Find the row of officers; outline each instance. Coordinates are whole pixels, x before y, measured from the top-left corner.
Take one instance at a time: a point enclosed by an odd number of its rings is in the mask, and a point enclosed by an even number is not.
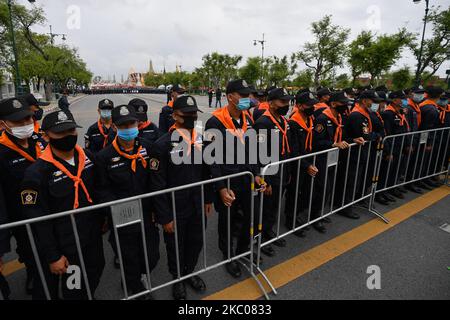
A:
[[[251,216],[258,218],[258,201],[254,201],[254,215],[251,211],[251,199],[264,195],[262,240],[276,239],[273,229],[276,223],[280,192],[286,192],[285,225],[290,230],[305,222],[305,210],[311,206],[310,219],[318,218],[323,212],[324,195],[335,193],[333,205],[340,206],[338,199],[353,200],[343,190],[352,190],[355,183],[362,194],[367,185],[361,172],[352,166],[346,171],[347,156],[356,163],[355,153],[347,152],[351,143],[361,144],[360,166],[373,162],[367,141],[380,141],[386,136],[413,131],[450,127],[449,94],[437,87],[421,88],[387,93],[367,90],[353,97],[345,92],[322,89],[315,94],[303,90],[293,97],[284,88],[270,88],[262,93],[255,90],[242,79],[228,82],[226,93],[228,105],[215,111],[206,124],[204,134],[197,133],[195,126],[200,110],[194,97],[187,95],[181,86],[174,86],[171,93],[172,100],[161,110],[159,128],[147,118],[148,106],[143,100],[135,99],[128,104],[115,107],[110,99],[101,100],[98,106],[99,120],[87,130],[84,149],[77,144],[79,127],[69,109],[49,113],[42,121],[42,104],[31,95],[0,101],[0,224],[47,216],[52,214],[248,171],[254,174],[258,195],[252,191],[250,178],[245,176],[215,183],[212,188],[204,188],[203,202],[200,187],[190,188],[175,193],[175,213],[170,193],[143,200],[144,225],[148,262],[146,266],[141,230],[137,225],[121,228],[118,233],[127,289],[131,295],[146,290],[141,279],[147,268],[153,271],[159,260],[159,233],[162,226],[170,274],[175,278],[190,274],[195,270],[203,245],[203,212],[209,217],[215,211],[218,215],[218,243],[224,260],[249,251]],[[84,281],[80,290],[66,288],[67,268],[71,265],[80,265],[73,228],[68,217],[34,223],[32,228],[47,286],[53,299],[61,298],[58,289],[61,284],[63,299],[87,299]],[[109,209],[75,214],[87,277],[92,293],[98,287],[105,263],[102,235],[113,228]],[[268,151],[274,134],[279,136],[278,159],[283,160],[333,148],[341,149],[335,187],[326,178],[326,158],[307,159],[267,177],[261,178],[262,160],[253,165],[250,154],[263,145]],[[20,262],[25,264],[27,272],[27,290],[36,300],[46,298],[25,227],[18,227],[10,231],[0,230],[0,257],[9,251],[11,234],[15,237]],[[208,134],[209,129],[231,136],[237,141],[231,145],[223,139],[223,160],[209,165],[195,161],[208,145],[216,140],[215,134]],[[206,284],[198,275],[173,285],[174,299],[186,299],[186,284],[199,292],[206,291]],[[283,238],[262,249],[268,257],[276,255],[274,247],[287,246]],[[226,264],[226,269],[235,279],[241,276],[240,264],[233,261]],[[247,130],[255,130],[258,135],[258,145],[254,146],[244,137]],[[324,234],[329,219],[323,219],[312,226]],[[0,273],[0,287],[5,298],[10,294],[7,283]],[[350,207],[339,213],[351,219],[359,219]],[[436,188],[436,182],[430,180],[420,182],[423,188]],[[118,246],[111,231],[109,241],[117,257]],[[180,164],[173,161],[174,154],[192,159]],[[400,156],[394,151],[386,155],[386,163]],[[289,117],[290,101],[295,98],[296,103]],[[227,154],[235,154],[234,163],[225,158]],[[400,198],[403,191],[397,189],[391,194]],[[377,200],[390,201],[391,193]],[[420,192],[417,185],[409,185],[410,190]],[[305,237],[304,231],[299,231],[295,235]],[[0,272],[4,263],[0,258]],[[342,187],[348,179],[348,188]],[[237,152],[246,152],[243,157]]]

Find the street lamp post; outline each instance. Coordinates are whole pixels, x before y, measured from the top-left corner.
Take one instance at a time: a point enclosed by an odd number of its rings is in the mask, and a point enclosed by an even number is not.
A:
[[[61,34],[53,33],[52,30],[52,25],[48,26],[50,27],[50,32],[48,34],[50,35],[51,43],[53,46],[54,44],[54,38],[58,36],[61,36],[63,41],[67,40],[66,39],[66,34]]]
[[[422,61],[423,49],[425,37],[426,27],[428,18],[429,10],[429,0],[425,0],[426,4],[425,15],[424,22],[423,31],[420,49],[419,52],[417,69],[415,82],[416,86],[420,86],[420,70],[422,67]],[[421,0],[413,0],[413,2],[417,4],[421,2]]]
[[[259,42],[259,45],[260,43],[262,49],[261,62],[261,81],[260,85],[262,86],[263,85],[264,69],[264,57],[265,43],[267,42],[265,39],[265,35],[263,32],[263,35],[262,40],[254,40],[254,46],[257,46]]]
[[[12,8],[13,0],[7,0],[8,11],[9,15],[9,24],[11,36],[11,40],[12,44],[14,58],[15,78],[15,91],[17,96],[22,95],[23,93],[22,83],[20,74],[19,65],[19,61],[16,43],[15,36],[13,21],[13,13]],[[33,3],[36,1],[34,0],[28,0],[28,2]]]

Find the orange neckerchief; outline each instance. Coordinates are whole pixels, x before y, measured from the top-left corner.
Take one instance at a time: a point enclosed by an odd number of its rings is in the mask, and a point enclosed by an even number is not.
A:
[[[149,120],[145,122],[140,125],[139,124],[138,130],[140,131],[145,129],[149,126],[151,125],[151,120],[150,122]]]
[[[291,152],[291,151],[287,134],[287,128],[288,126],[287,121],[282,115],[281,118],[284,123],[285,127],[283,130],[282,126],[279,123],[274,117],[268,109],[263,115],[269,118],[278,128],[282,134],[283,135],[282,148],[282,155],[285,155],[286,151],[286,148],[289,153]]]
[[[178,133],[189,146],[188,153],[186,154],[190,155],[191,150],[190,146],[191,148],[192,145],[199,150],[203,149],[202,148],[201,145],[200,145],[196,142],[197,138],[197,133],[195,129],[193,129],[192,136],[190,137],[184,134],[183,130],[187,130],[186,129],[178,128],[179,127],[175,124],[170,128],[169,132],[172,132],[176,130]]]
[[[390,106],[386,107],[385,111],[389,110],[390,111],[394,112],[401,120],[400,125],[403,126],[406,124],[408,131],[410,131],[410,128],[408,123],[404,114],[401,114],[398,112],[396,110],[392,105],[388,105]]]
[[[326,103],[322,102],[319,103],[315,105],[314,106],[314,110],[317,111],[328,108],[329,107]]]
[[[98,126],[99,131],[101,135],[102,135],[104,139],[103,148],[105,148],[108,142],[108,137],[110,137],[106,134],[105,133],[103,129],[103,124],[102,124],[100,119],[99,119],[97,124]]]
[[[269,102],[262,102],[262,104],[261,102],[257,108],[259,110],[268,110],[269,108]]]
[[[333,114],[330,108],[328,108],[323,111],[323,113],[336,125],[336,129],[334,139],[334,143],[338,143],[342,142],[343,134],[343,133],[342,126],[343,128],[342,121],[342,117],[339,113],[337,120],[336,118]]]
[[[413,101],[412,99],[408,98],[408,105],[412,108],[413,108],[416,113],[417,113],[417,117],[418,125],[420,128],[421,122],[421,110],[418,104]]]
[[[370,116],[367,110],[362,107],[357,103],[356,103],[352,111],[352,113],[356,113],[356,112],[361,114],[368,120],[369,128],[370,133],[373,132],[373,127],[372,122],[370,118]]]
[[[35,162],[37,158],[41,156],[42,152],[41,145],[38,141],[35,146],[36,152],[36,159],[32,157],[32,156],[22,149],[17,146],[8,136],[5,132],[3,132],[0,137],[0,144],[1,144],[12,150],[16,152],[22,156],[26,159],[31,162]]]
[[[112,144],[117,153],[121,156],[127,159],[132,160],[131,167],[132,171],[136,173],[136,163],[138,158],[140,158],[142,162],[141,162],[143,167],[146,168],[147,166],[147,162],[141,154],[140,151],[142,150],[142,146],[139,147],[136,154],[130,155],[121,151],[119,146],[117,142],[117,137],[116,137],[113,142]]]
[[[41,130],[40,125],[38,121],[34,120],[34,132],[39,133]]]
[[[440,114],[439,118],[442,125],[443,124],[445,123],[445,119],[446,113],[450,113],[450,104],[445,107],[443,107],[439,105],[437,105],[438,110]]]
[[[173,108],[174,102],[172,99],[171,101],[169,101],[167,105],[171,108]]]
[[[41,157],[41,159],[52,164],[70,178],[74,182],[75,194],[75,199],[73,209],[77,209],[79,206],[79,186],[81,186],[87,198],[88,202],[92,203],[93,202],[85,185],[81,177],[83,171],[85,167],[85,161],[86,157],[84,152],[82,148],[77,145],[74,147],[78,154],[78,170],[76,176],[72,175],[66,167],[54,158],[52,151],[50,146],[47,147]]]
[[[244,142],[243,136],[247,130],[247,120],[246,118],[249,114],[245,111],[242,112],[243,118],[243,123],[242,128],[237,129],[234,124],[230,114],[228,110],[228,106],[226,106],[213,112],[213,116],[214,116],[224,125],[227,130],[228,131],[235,136],[239,137],[239,138],[243,144]]]
[[[305,140],[306,151],[312,151],[312,146],[313,132],[312,134],[313,126],[313,118],[315,117],[309,117],[309,126],[307,125],[305,121],[300,114],[298,110],[295,110],[293,114],[291,115],[290,120],[294,121],[306,131],[307,131],[306,142]]]

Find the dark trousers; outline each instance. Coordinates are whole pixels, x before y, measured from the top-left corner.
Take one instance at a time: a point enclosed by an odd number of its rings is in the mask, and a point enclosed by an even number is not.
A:
[[[197,264],[200,253],[203,247],[203,237],[202,218],[201,214],[195,213],[187,217],[177,217],[177,231],[179,254],[180,276],[190,275],[194,270]],[[164,233],[164,237],[166,246],[169,271],[174,277],[178,277],[175,234]]]
[[[216,103],[215,107],[216,109],[219,104],[220,108],[222,108],[221,97],[217,97],[216,99]]]
[[[208,98],[209,102],[208,106],[211,107],[212,105],[213,100],[213,96],[211,94]]]
[[[251,205],[252,192],[249,190],[239,190],[233,189],[236,199],[230,208],[230,225],[233,227],[239,220],[239,216],[238,209],[242,209],[243,214],[242,227],[237,240],[236,250],[234,247],[234,243],[232,234],[232,230],[229,230],[228,225],[228,207],[225,206],[219,196],[215,204],[215,208],[219,215],[218,227],[219,239],[219,248],[224,255],[224,256],[228,256],[228,248],[230,248],[231,257],[245,252],[249,250],[250,238]],[[257,214],[259,214],[257,197],[254,202],[255,205],[255,223],[258,219]],[[230,243],[228,243],[228,232],[230,232]]]
[[[281,219],[281,215],[278,215],[278,209],[283,198],[283,194],[286,188],[279,185],[271,185],[272,189],[272,195],[268,196],[264,195],[263,202],[264,207],[263,210],[263,237],[272,232],[275,224],[278,224],[278,219]],[[280,191],[281,193],[281,200],[280,197]]]
[[[81,275],[81,289],[68,289],[67,284],[68,280],[71,275],[66,273],[61,277],[50,273],[49,265],[41,260],[43,264],[42,268],[46,279],[48,289],[52,300],[59,300],[59,285],[61,284],[63,299],[68,300],[87,300],[88,298],[82,269],[79,257],[77,252],[63,254],[68,260],[70,265],[75,265],[80,267]],[[103,238],[100,236],[85,246],[82,250],[87,275],[92,296],[93,296],[99,284],[105,263],[103,248]],[[36,266],[33,266],[33,273],[34,280],[33,285],[33,300],[46,300],[46,298],[41,279]]]
[[[9,298],[10,293],[10,289],[8,283],[3,275],[0,272],[0,291],[1,295],[4,300],[8,300]]]
[[[129,232],[125,229],[123,230],[119,230],[118,235],[120,243],[124,271],[127,288],[130,293],[135,294],[142,292],[145,290],[141,280],[142,275],[147,273],[145,261],[143,241],[141,232]],[[160,258],[159,247],[159,230],[155,225],[145,226],[145,236],[150,273],[155,268]],[[115,251],[117,250],[114,234],[111,232],[110,242]]]

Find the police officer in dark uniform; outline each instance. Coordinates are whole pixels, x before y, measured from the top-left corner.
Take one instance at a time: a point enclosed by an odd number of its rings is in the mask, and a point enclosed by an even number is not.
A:
[[[139,99],[132,99],[128,105],[134,107],[137,116],[139,120],[138,127],[139,131],[139,135],[138,137],[146,140],[152,143],[159,139],[161,134],[157,126],[148,119],[148,107],[147,103],[143,100]]]
[[[34,113],[33,117],[34,121],[34,130],[37,134],[41,132],[40,127],[40,125],[38,121],[41,121],[43,117],[44,111],[42,108],[43,106],[47,106],[51,104],[48,102],[38,101],[34,95],[32,94],[28,94],[23,97],[23,98],[30,107],[31,109]]]
[[[151,189],[150,170],[151,164],[149,154],[152,145],[146,140],[139,138],[138,119],[134,107],[123,105],[113,109],[112,120],[117,132],[117,136],[111,145],[107,147],[98,154],[96,163],[97,169],[97,177],[96,182],[101,202],[108,202],[148,193]],[[143,292],[145,288],[141,280],[142,275],[146,273],[144,250],[140,226],[135,224],[118,230],[127,288],[131,295]],[[154,220],[151,198],[142,199],[145,234],[150,271],[154,269],[159,259],[159,232]],[[111,245],[117,250],[117,246],[113,232],[110,236]]]
[[[313,140],[315,152],[335,148],[340,149],[335,190],[334,205],[338,207],[342,206],[342,199],[344,196],[347,203],[349,200],[349,192],[344,193],[344,189],[347,159],[348,155],[349,144],[354,142],[353,139],[348,137],[347,130],[348,119],[347,115],[350,101],[344,91],[338,91],[331,94],[329,102],[330,108],[326,109],[316,118]],[[317,160],[319,172],[315,183],[318,183],[328,198],[332,191],[331,189],[332,183],[329,178],[327,184],[325,181],[325,174],[327,169],[326,164],[327,161],[326,156],[318,156]],[[353,212],[351,208],[347,208],[337,213],[351,219],[359,219],[359,215]],[[330,168],[328,177],[333,177],[335,168]],[[323,232],[323,226],[319,225],[315,228]],[[351,168],[348,170],[353,170],[356,168]]]
[[[435,86],[430,86],[425,89],[425,100],[419,105],[421,113],[421,119],[419,129],[419,131],[425,131],[440,128],[442,125],[442,112],[441,114],[437,103],[444,92],[442,88]],[[420,174],[422,177],[427,175],[426,171],[428,168],[428,163],[433,160],[431,153],[433,149],[432,145],[435,134],[431,133],[429,136],[429,140],[423,151],[425,151],[425,158],[422,172]],[[432,179],[426,179],[419,182],[419,187],[427,189],[432,189],[440,186]],[[444,114],[444,124],[445,122],[445,111]]]
[[[318,169],[314,164],[312,158],[306,158],[300,162],[300,176],[296,177],[298,170],[298,162],[292,163],[292,179],[289,185],[286,200],[286,218],[285,225],[287,229],[292,229],[302,225],[307,222],[307,217],[299,216],[300,212],[309,208],[311,183],[313,178],[318,174]],[[314,106],[319,102],[311,92],[304,92],[296,96],[296,103],[293,114],[291,116],[289,122],[292,140],[292,149],[293,157],[303,156],[313,152]],[[319,208],[321,201],[320,196],[323,190],[318,190],[316,185],[316,191],[313,191],[312,210],[316,215],[311,217],[313,219],[318,218]],[[297,181],[298,181],[298,191],[299,191],[295,224],[293,224]],[[300,230],[293,234],[299,237],[304,237],[304,230]]]
[[[352,149],[350,156],[350,164],[356,164],[359,157],[358,171],[349,170],[348,175],[348,190],[352,193],[355,189],[355,199],[358,199],[367,194],[367,189],[370,185],[370,175],[365,176],[365,172],[369,173],[369,164],[374,165],[377,152],[377,145],[380,140],[380,129],[376,130],[374,123],[379,121],[375,114],[371,112],[372,105],[380,103],[382,101],[376,91],[370,90],[366,90],[360,94],[356,103],[348,118],[347,131],[348,137],[356,143],[360,145],[360,147]],[[370,140],[372,143],[370,146]]]
[[[325,87],[326,88],[322,88],[317,91],[317,96],[320,102],[315,105],[315,111],[314,116],[317,118],[323,111],[329,107],[329,101],[331,96],[331,92],[330,89]]]
[[[10,221],[15,222],[23,219],[20,197],[20,185],[23,179],[25,171],[41,154],[47,144],[39,133],[34,132],[34,121],[33,117],[34,113],[23,98],[13,98],[0,101],[0,128],[5,129],[0,137],[0,181],[4,195],[5,205]],[[12,231],[17,243],[17,252],[19,256],[19,261],[25,264],[27,273],[26,292],[31,295],[32,283],[31,267],[34,260],[29,241],[25,227],[16,227]]]
[[[58,107],[62,110],[69,110],[70,104],[68,100],[69,93],[68,89],[63,89],[61,98],[58,101]]]
[[[26,170],[21,189],[20,198],[25,218],[29,219],[43,217],[53,214],[98,204],[94,186],[94,171],[93,154],[76,145],[77,139],[77,125],[70,111],[58,111],[50,114],[45,117],[42,124],[42,129],[45,133],[44,137],[49,141],[49,145],[42,154],[40,158]],[[69,288],[67,284],[68,277],[67,268],[72,265],[82,267],[78,253],[70,217],[65,217],[39,222],[32,225],[35,239],[49,292],[52,299],[58,299],[59,284],[61,286],[64,299],[87,299],[87,291],[83,279],[80,284],[80,289]],[[74,215],[79,237],[86,272],[92,295],[94,294],[99,282],[104,266],[103,242],[101,230],[105,217],[99,212],[90,211]],[[33,299],[46,299],[37,268],[34,267]]]
[[[258,106],[254,108],[252,115],[253,117],[253,121],[257,121],[269,108],[269,103],[267,100],[268,95],[270,91],[276,88],[275,86],[270,86],[264,91],[259,90],[257,94],[258,99],[260,102]]]
[[[85,148],[93,153],[97,153],[112,143],[116,135],[116,132],[113,127],[111,118],[114,105],[113,101],[108,99],[104,99],[99,102],[98,107],[98,112],[100,117],[96,123],[90,126],[85,136]]]
[[[203,162],[203,138],[195,131],[195,123],[197,119],[197,112],[201,112],[198,108],[196,100],[191,96],[182,96],[176,100],[173,107],[174,113],[175,125],[170,132],[161,137],[153,146],[151,153],[151,171],[152,191],[162,190],[198,182],[206,180],[210,178],[208,166]],[[206,216],[212,214],[212,192],[205,192],[205,205],[202,201],[201,187],[175,192],[176,218],[176,224],[173,215],[172,201],[169,193],[155,198],[154,202],[157,222],[163,226],[169,266],[169,271],[175,279],[193,273],[203,246],[202,207],[204,206]],[[203,292],[207,289],[204,282],[198,275],[185,280],[196,292]],[[176,300],[186,300],[186,291],[184,282],[179,282],[173,286],[173,295]],[[175,225],[177,231],[180,267],[180,274],[178,274],[176,258]],[[205,190],[211,190],[210,186],[205,186]]]
[[[250,163],[250,147],[243,135],[253,127],[253,122],[247,112],[250,107],[250,101],[249,97],[251,90],[245,80],[235,80],[228,83],[226,92],[228,101],[228,105],[214,112],[212,117],[206,123],[205,145],[209,145],[214,139],[216,134],[221,134],[223,138],[223,158],[221,162],[217,161],[210,166],[212,178],[217,178],[246,171],[252,172],[255,176],[257,186],[262,184],[261,178],[257,176],[259,170],[258,165]],[[228,259],[228,249],[232,257],[245,252],[249,249],[250,236],[249,232],[251,212],[250,203],[252,195],[249,177],[241,177],[230,180],[230,189],[228,189],[226,180],[220,181],[216,185],[218,196],[214,206],[219,215],[219,248],[224,255],[224,259]],[[238,210],[242,209],[244,216],[242,229],[239,234],[236,248],[234,248],[233,239],[228,244],[228,207],[230,207],[232,225],[236,219]],[[226,264],[227,271],[234,277],[241,277],[240,265],[234,261]],[[245,163],[238,163],[237,154],[243,146],[245,153]],[[231,134],[234,141],[233,150],[227,150],[226,137]],[[226,161],[226,153],[234,153],[234,162],[230,163]],[[238,148],[238,143],[245,144]],[[258,204],[255,200],[255,209]]]
[[[171,90],[170,92],[172,100],[168,102],[168,104],[162,108],[159,118],[159,128],[162,133],[166,133],[170,131],[168,130],[173,126],[174,122],[172,115],[173,111],[173,105],[176,100],[179,96],[184,94],[186,91],[186,89],[180,85],[174,85]]]
[[[263,143],[270,154],[271,150],[271,144],[273,140],[273,135],[278,135],[279,141],[279,146],[276,157],[281,161],[291,158],[292,154],[292,140],[290,128],[286,117],[290,109],[290,102],[293,98],[284,88],[277,88],[270,91],[268,96],[269,108],[255,123],[254,128],[258,135],[259,148]],[[278,217],[277,215],[279,204],[279,194],[283,192],[288,184],[290,175],[290,166],[285,164],[282,177],[280,167],[271,169],[278,171],[276,173],[270,172],[264,177],[267,185],[264,198],[263,225],[262,235],[263,241],[269,241],[277,237],[273,229]],[[263,246],[261,251],[268,256],[275,256],[275,251],[271,245]],[[286,247],[286,239],[279,239],[273,243],[279,247]],[[260,160],[261,169],[268,163],[262,163]],[[273,159],[275,155],[268,154],[269,158]],[[260,151],[257,155],[261,155]]]
[[[404,113],[403,102],[406,98],[405,94],[402,90],[389,93],[389,100],[390,104],[386,107],[382,115],[384,122],[385,131],[387,137],[389,136],[401,134],[409,132],[409,124]],[[387,187],[394,185],[399,161],[403,152],[407,155],[410,151],[409,147],[410,145],[410,137],[406,137],[403,146],[403,150],[401,149],[403,137],[397,137],[386,141],[384,148],[385,154],[384,158],[391,162],[390,170],[387,173],[388,166],[382,166],[380,173],[383,181],[387,180]],[[389,191],[389,194],[402,200],[405,196],[396,188]],[[402,171],[399,170],[399,176]],[[400,169],[404,169],[403,165]]]

